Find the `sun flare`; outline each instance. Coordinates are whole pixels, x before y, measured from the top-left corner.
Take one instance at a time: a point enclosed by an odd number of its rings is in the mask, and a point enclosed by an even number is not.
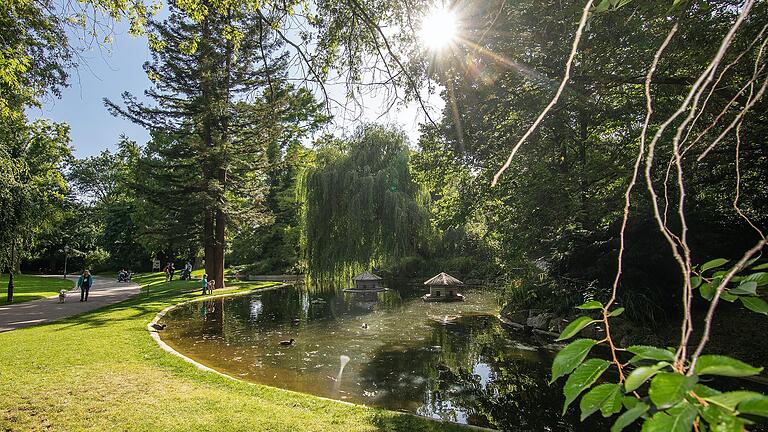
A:
[[[427,48],[435,51],[440,50],[450,45],[456,37],[457,33],[457,22],[456,15],[451,11],[444,7],[440,7],[431,11],[423,20],[420,34],[422,41]]]

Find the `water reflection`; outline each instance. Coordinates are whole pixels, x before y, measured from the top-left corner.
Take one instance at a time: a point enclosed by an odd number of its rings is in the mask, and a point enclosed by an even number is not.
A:
[[[379,293],[347,294],[332,292],[311,293],[301,287],[272,290],[250,295],[204,301],[184,305],[166,315],[163,339],[179,351],[209,366],[247,380],[338,399],[410,412],[434,418],[513,431],[547,430],[558,431],[587,430],[598,425],[580,424],[574,411],[561,416],[562,398],[560,385],[547,386],[551,353],[539,350],[533,344],[513,339],[492,314],[499,310],[496,294],[490,290],[476,289],[467,292],[467,301],[459,303],[423,303],[419,297],[423,294],[419,288],[402,287]],[[279,341],[296,338],[295,346],[282,346]]]

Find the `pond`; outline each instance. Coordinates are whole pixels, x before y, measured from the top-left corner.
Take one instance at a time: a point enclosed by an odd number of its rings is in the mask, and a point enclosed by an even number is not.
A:
[[[302,285],[185,304],[169,312],[161,321],[168,325],[162,334],[163,340],[178,351],[212,368],[244,380],[335,399],[412,413],[432,418],[511,431],[570,431],[595,429],[595,423],[580,423],[575,407],[562,416],[562,381],[551,386],[547,384],[553,353],[503,327],[495,316],[499,309],[498,294],[488,288],[463,289],[467,301],[452,303],[424,303],[420,297],[425,291],[420,287],[402,286],[381,293],[352,294],[340,292],[312,292]],[[295,339],[295,345],[283,346],[279,341]]]

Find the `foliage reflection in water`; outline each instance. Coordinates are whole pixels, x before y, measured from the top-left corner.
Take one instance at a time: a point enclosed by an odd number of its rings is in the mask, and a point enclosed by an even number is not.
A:
[[[173,348],[202,363],[228,374],[250,381],[336,399],[414,413],[433,418],[512,431],[544,430],[561,431],[582,430],[590,425],[579,423],[576,412],[571,410],[564,416],[560,414],[563,400],[560,385],[547,385],[552,354],[531,344],[513,339],[494,315],[498,310],[497,294],[488,289],[466,289],[467,301],[455,303],[423,303],[421,289],[404,287],[380,293],[346,294],[339,292],[313,293],[302,287],[289,287],[251,294],[190,303],[169,312],[162,321],[169,325],[161,337]],[[293,346],[283,346],[279,341],[296,339]]]

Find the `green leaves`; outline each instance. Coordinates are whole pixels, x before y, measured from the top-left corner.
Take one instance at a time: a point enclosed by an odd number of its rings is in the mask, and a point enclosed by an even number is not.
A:
[[[584,361],[590,351],[599,342],[589,339],[578,339],[565,347],[555,358],[552,368],[552,383],[562,376],[570,374],[564,386],[565,400],[563,414],[581,394],[580,407],[582,421],[598,411],[605,417],[620,413],[611,428],[611,432],[620,432],[643,417],[642,432],[690,432],[696,419],[700,416],[699,431],[740,432],[755,420],[750,416],[768,417],[768,398],[760,393],[745,391],[722,392],[697,383],[700,375],[716,375],[738,377],[759,374],[762,369],[723,355],[705,355],[698,358],[691,376],[672,370],[672,364],[676,358],[675,350],[643,345],[634,345],[625,349],[634,355],[629,362],[637,367],[630,371],[623,382],[605,382],[592,387],[613,363],[595,358]],[[740,300],[747,308],[768,315],[768,304],[758,296],[758,289],[768,282],[767,272],[759,272],[751,275],[734,277],[719,296],[726,301]],[[700,288],[702,296],[711,299],[726,275],[726,271],[717,269],[729,263],[724,259],[717,259],[704,264],[701,271],[714,270],[709,277],[699,275],[692,277],[692,287]],[[569,339],[591,324],[602,321],[583,316],[571,322],[557,340]],[[625,309],[620,307],[610,312],[601,302],[591,301],[577,307],[583,310],[600,310],[608,318],[620,315]],[[650,379],[647,396],[638,393]]]
[[[639,402],[619,416],[616,421],[611,428],[611,432],[619,432],[637,420],[641,416],[649,410],[649,406],[645,403]]]
[[[663,361],[674,361],[674,354],[670,351],[663,349],[651,346],[637,345],[627,347],[627,351],[634,353],[637,358],[641,359]]]
[[[568,407],[583,391],[591,386],[604,372],[610,366],[610,362],[600,359],[589,359],[578,367],[569,377],[565,384],[563,392],[566,397],[563,409],[563,415]]]
[[[714,268],[720,267],[728,262],[729,260],[721,258],[720,258],[709,261],[701,266],[700,270],[703,272]]]
[[[588,310],[599,309],[603,309],[604,307],[602,303],[598,301],[593,300],[585,303],[579,306],[577,306],[577,309]]]
[[[641,366],[632,371],[627,377],[624,384],[626,392],[630,392],[635,390],[640,387],[643,383],[656,374],[661,370],[670,365],[668,362],[661,362],[652,366]]]
[[[753,281],[748,281],[744,280],[736,287],[729,290],[729,293],[735,295],[756,295],[757,282]]]
[[[612,311],[607,315],[610,317],[615,317],[620,315],[624,312],[625,308],[621,307],[618,308]]]
[[[744,276],[735,276],[729,281],[733,283],[738,282],[738,285],[728,287],[719,295],[724,301],[733,302],[740,300],[744,306],[753,311],[766,315],[768,315],[768,304],[760,298],[757,289],[762,286],[768,285],[768,273],[764,272],[757,272]],[[691,281],[693,288],[700,286],[700,293],[703,298],[711,301],[714,297],[717,290],[727,272],[720,270],[713,273],[710,280],[709,278],[704,284],[701,275],[692,276]],[[715,259],[701,266],[701,272],[719,267],[725,264],[728,260],[720,259]],[[768,264],[764,264],[753,268],[750,270],[760,270],[768,268]]]
[[[709,402],[728,409],[732,411],[735,410],[737,405],[742,402],[748,400],[763,397],[759,393],[747,391],[734,391],[732,392],[727,392],[703,398]]]
[[[712,283],[706,283],[701,286],[700,293],[703,298],[707,300],[711,300],[714,296],[717,286]]]
[[[559,352],[555,358],[552,365],[552,378],[550,384],[559,378],[569,373],[582,363],[591,349],[597,342],[591,339],[578,339],[568,345]]]
[[[563,331],[557,340],[558,341],[565,340],[570,338],[574,336],[580,331],[587,326],[597,321],[585,316],[583,316],[576,319],[567,326]]]
[[[756,415],[764,417],[768,417],[768,397],[760,395],[761,396],[741,402],[738,406],[738,411],[744,414]]]
[[[739,299],[745,307],[755,312],[763,314],[768,316],[768,305],[765,301],[760,298],[756,297],[740,297]]]
[[[649,395],[651,400],[658,409],[665,409],[671,407],[682,401],[685,396],[694,386],[699,379],[695,376],[687,376],[677,373],[663,372],[656,375],[652,381],[649,391]]]
[[[599,409],[605,418],[621,410],[622,394],[620,384],[606,383],[597,386],[581,398],[580,404],[582,421]]]
[[[757,368],[735,359],[726,356],[718,355],[703,355],[698,360],[694,368],[696,375],[715,375],[737,377],[751,376],[760,373],[764,368]]]
[[[768,273],[764,272],[757,272],[744,277],[743,281],[754,281],[759,286],[767,285],[768,283]]]
[[[694,421],[697,415],[697,411],[695,407],[688,403],[684,402],[668,412],[658,412],[645,422],[641,432],[690,432]]]

